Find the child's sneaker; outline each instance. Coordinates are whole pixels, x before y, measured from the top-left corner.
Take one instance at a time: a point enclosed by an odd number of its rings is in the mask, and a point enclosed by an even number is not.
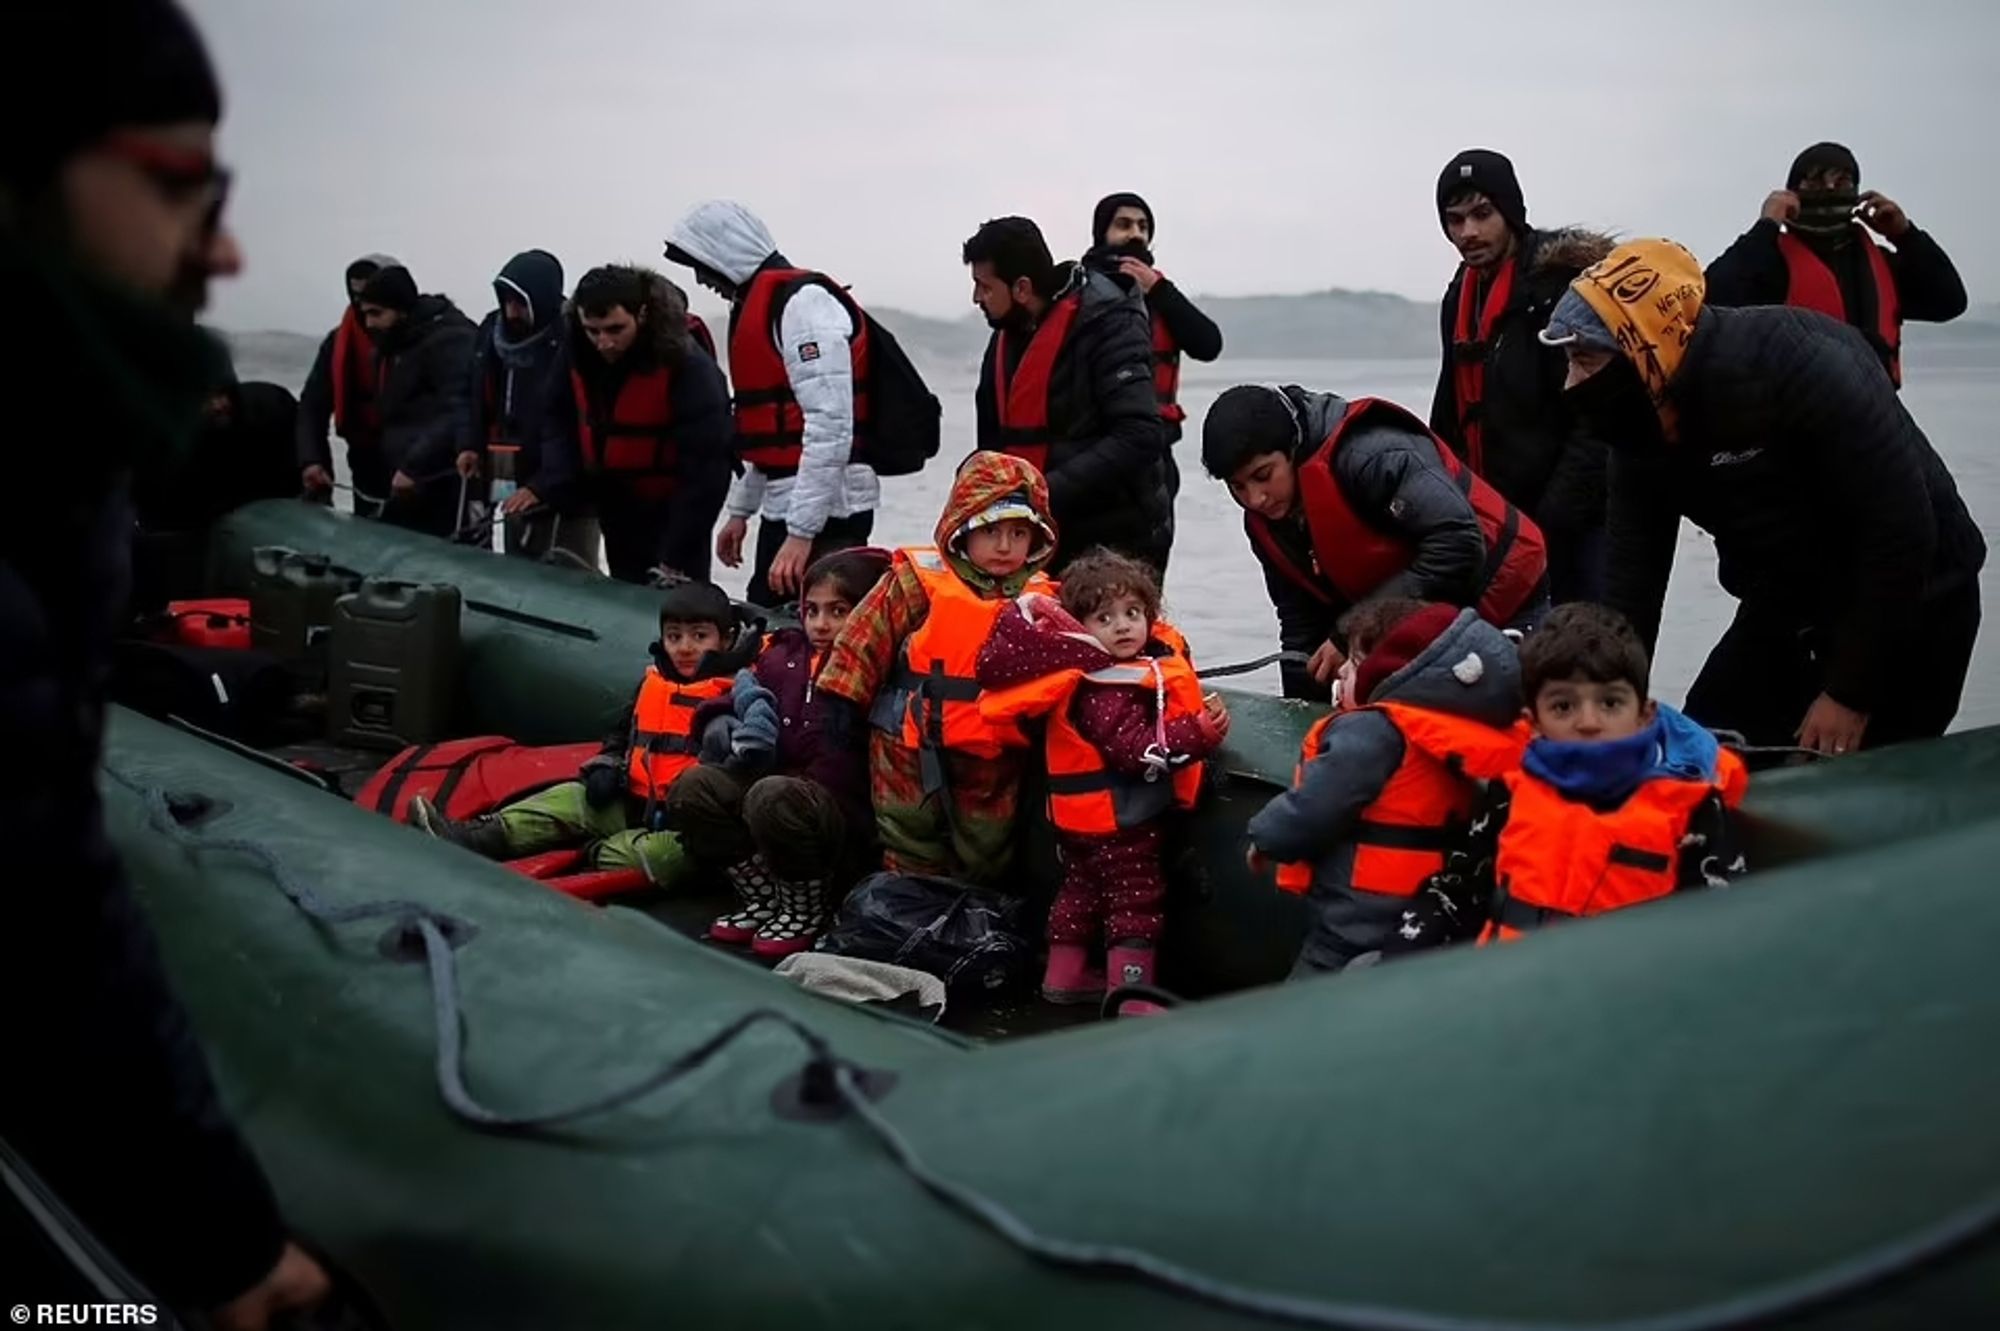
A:
[[[435,838],[445,840],[489,859],[502,860],[509,858],[509,847],[505,830],[497,816],[490,814],[462,822],[449,819],[426,797],[419,795],[412,798],[408,811],[410,824]]]
[[[1105,974],[1091,966],[1088,949],[1080,944],[1051,944],[1040,991],[1043,1000],[1057,1004],[1081,1004],[1101,1001],[1105,992]]]

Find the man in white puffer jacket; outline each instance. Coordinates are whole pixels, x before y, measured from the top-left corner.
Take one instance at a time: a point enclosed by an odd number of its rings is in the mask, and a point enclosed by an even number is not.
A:
[[[692,268],[696,281],[732,302],[727,352],[734,399],[737,456],[745,466],[730,490],[715,552],[725,567],[739,568],[750,516],[761,518],[747,600],[760,605],[785,604],[799,596],[805,569],[825,552],[867,544],[880,496],[879,479],[857,452],[857,424],[865,437],[868,353],[867,320],[847,292],[825,274],[793,267],[779,252],[765,224],[739,203],[713,200],[696,206],[676,224],[664,249],[668,260]]]

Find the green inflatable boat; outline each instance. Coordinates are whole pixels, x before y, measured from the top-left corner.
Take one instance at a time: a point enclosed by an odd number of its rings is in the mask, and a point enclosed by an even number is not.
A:
[[[585,905],[393,823],[259,761],[127,712],[114,716],[106,757],[107,816],[235,1113],[270,1172],[288,1215],[395,1328],[1250,1326],[1285,1324],[1452,1331],[1463,1328],[1976,1327],[2000,1322],[2000,996],[1991,955],[2000,933],[2000,732],[1982,732],[1757,779],[1747,820],[1755,873],[1739,886],[1567,927],[1502,950],[1458,949],[1320,982],[1279,986],[1302,926],[1296,905],[1241,870],[1241,824],[1288,777],[1308,710],[1236,694],[1220,789],[1197,815],[1164,972],[1172,988],[1209,996],[1166,1015],[987,1042],[815,997],[670,927],[672,912]],[[488,556],[287,503],[239,512],[215,534],[216,593],[231,590],[258,544],[318,550],[366,573],[455,582],[465,598],[464,728],[550,743],[587,737],[626,695],[655,616],[648,592]]]

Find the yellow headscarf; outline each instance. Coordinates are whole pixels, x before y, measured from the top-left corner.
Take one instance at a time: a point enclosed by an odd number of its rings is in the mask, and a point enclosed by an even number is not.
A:
[[[1644,383],[1669,439],[1676,438],[1676,414],[1668,398],[1669,388],[1679,369],[1705,297],[1705,281],[1700,264],[1687,249],[1667,239],[1649,239],[1623,243],[1573,281],[1572,286],[1606,325]]]

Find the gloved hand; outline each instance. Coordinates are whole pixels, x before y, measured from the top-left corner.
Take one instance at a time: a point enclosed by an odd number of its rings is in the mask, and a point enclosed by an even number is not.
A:
[[[624,797],[627,784],[625,770],[613,758],[597,758],[587,763],[583,770],[586,802],[591,808],[599,810],[611,808]]]
[[[732,740],[739,726],[735,716],[724,713],[711,718],[701,731],[698,753],[699,761],[704,765],[727,766],[732,755]]]

